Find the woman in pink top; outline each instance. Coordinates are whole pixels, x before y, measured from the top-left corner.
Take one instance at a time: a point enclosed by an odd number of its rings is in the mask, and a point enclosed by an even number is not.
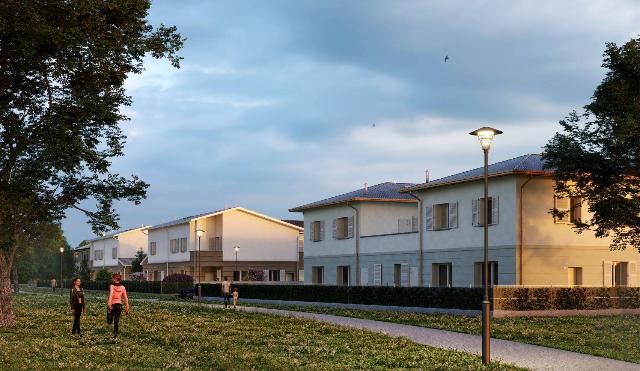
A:
[[[124,298],[125,314],[128,315],[129,307],[128,298],[125,287],[121,283],[121,274],[112,274],[112,283],[109,287],[109,295],[107,304],[108,306],[108,321],[109,325],[113,320],[114,328],[114,339],[117,339],[119,328],[119,321],[123,305],[122,301]]]

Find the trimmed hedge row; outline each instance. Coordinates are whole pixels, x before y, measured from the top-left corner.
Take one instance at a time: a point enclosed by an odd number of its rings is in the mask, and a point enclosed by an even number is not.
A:
[[[576,287],[572,288],[494,288],[494,309],[501,310],[521,311],[530,310],[588,310],[640,308],[640,288],[619,287],[615,288],[587,288]]]
[[[342,286],[312,285],[263,285],[237,284],[233,283],[233,287],[237,287],[241,298],[299,301],[307,301],[356,304],[406,306],[441,308],[470,309],[476,310],[481,308],[483,292],[481,288],[438,288],[418,287]],[[221,284],[202,284],[202,290],[203,296],[221,296]]]
[[[122,283],[129,292],[154,293],[161,294],[162,287],[162,283],[158,281],[122,281]],[[108,290],[109,285],[112,281],[82,281],[82,288],[89,290],[97,290],[104,291]],[[38,280],[38,287],[50,287],[49,281]],[[71,280],[63,280],[63,288],[69,288],[71,284]]]

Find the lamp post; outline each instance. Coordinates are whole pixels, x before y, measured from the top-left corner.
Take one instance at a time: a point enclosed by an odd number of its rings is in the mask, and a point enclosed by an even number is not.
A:
[[[64,248],[62,247],[59,249],[60,253],[60,293],[62,296],[63,280],[63,258]]]
[[[470,133],[478,138],[484,153],[484,188],[483,211],[484,246],[483,279],[484,296],[482,303],[482,360],[484,364],[490,364],[490,315],[489,286],[488,249],[488,217],[489,213],[488,202],[488,155],[491,144],[496,135],[502,134],[502,131],[488,127],[483,127]]]
[[[198,253],[196,258],[197,260],[197,265],[198,285],[197,294],[200,300],[202,299],[201,290],[201,262],[200,258],[201,246],[201,238],[205,231],[201,229],[197,229],[196,234],[198,238]]]
[[[235,245],[237,246],[234,247],[235,255],[235,270],[238,271],[238,281],[241,281],[241,275],[239,271],[238,270],[238,251],[240,250],[240,246]]]

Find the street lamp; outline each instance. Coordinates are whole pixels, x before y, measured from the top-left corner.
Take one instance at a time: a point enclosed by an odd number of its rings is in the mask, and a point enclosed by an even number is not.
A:
[[[488,248],[488,217],[489,213],[488,204],[488,153],[492,143],[496,135],[502,134],[502,131],[488,127],[483,127],[470,133],[470,135],[477,136],[484,153],[484,188],[483,211],[484,247],[483,280],[484,292],[484,296],[482,304],[482,360],[484,364],[490,364],[490,312],[489,289]]]
[[[240,250],[240,246],[235,245],[237,246],[234,247],[235,253],[235,261],[236,269],[234,270],[238,271],[238,281],[241,281],[241,275],[239,271],[238,270],[238,251]]]
[[[201,247],[201,238],[205,231],[201,229],[197,229],[196,234],[198,238],[198,249],[197,264],[198,286],[198,292],[197,294],[200,300],[202,299],[201,294],[201,261],[200,257]]]
[[[62,296],[63,280],[63,258],[64,248],[62,247],[59,249],[60,253],[60,289],[61,287],[60,293]]]

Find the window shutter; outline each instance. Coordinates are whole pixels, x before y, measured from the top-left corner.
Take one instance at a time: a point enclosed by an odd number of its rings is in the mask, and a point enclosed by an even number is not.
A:
[[[473,199],[472,202],[472,225],[475,226],[479,226],[478,199]]]
[[[412,216],[412,232],[418,232],[419,230],[419,221],[417,216]]]
[[[603,261],[603,286],[607,287],[611,287],[612,285],[612,262],[610,261]]]
[[[634,287],[638,286],[637,277],[637,265],[635,261],[630,261],[628,264],[628,286],[630,287]]]
[[[433,230],[433,206],[431,205],[425,207],[425,229],[428,230]]]
[[[280,270],[279,275],[280,281],[285,281],[286,277],[286,271],[284,270]]]
[[[409,266],[407,263],[403,263],[402,265],[401,263],[401,286],[405,287],[409,286]]]
[[[491,200],[492,204],[491,213],[491,217],[492,225],[497,225],[499,221],[499,204],[498,197],[492,197]]]
[[[319,235],[319,241],[323,241],[324,239],[325,234],[324,221],[320,221],[320,225],[319,230],[320,228]]]
[[[382,284],[382,279],[381,281],[382,275],[382,265],[380,264],[374,264],[374,274],[373,285],[376,286],[381,286]]]
[[[348,238],[353,238],[354,234],[354,217],[352,216],[348,218]]]
[[[413,266],[410,266],[409,270],[410,274],[410,280],[409,285],[413,287],[416,286],[418,286],[419,282],[418,271],[417,267]]]
[[[367,267],[363,267],[362,269],[361,267],[360,281],[360,285],[363,286],[368,286],[369,277],[368,273],[368,269]]]
[[[315,241],[315,237],[316,233],[315,230],[316,224],[315,222],[311,222],[309,225],[309,241]]]
[[[453,203],[449,203],[449,217],[448,224],[449,228],[457,228],[458,226],[458,203],[456,202],[451,202]]]
[[[558,210],[558,211],[562,211],[566,212],[570,211],[570,199],[568,198],[564,198],[554,197],[554,208]],[[555,218],[555,222],[558,223],[568,223],[570,219],[570,217],[569,213],[567,213],[561,218]]]
[[[264,271],[263,269],[263,280],[266,281],[270,281],[270,279],[269,270],[265,269]]]
[[[332,228],[332,235],[333,239],[337,239],[337,219],[333,219]]]

